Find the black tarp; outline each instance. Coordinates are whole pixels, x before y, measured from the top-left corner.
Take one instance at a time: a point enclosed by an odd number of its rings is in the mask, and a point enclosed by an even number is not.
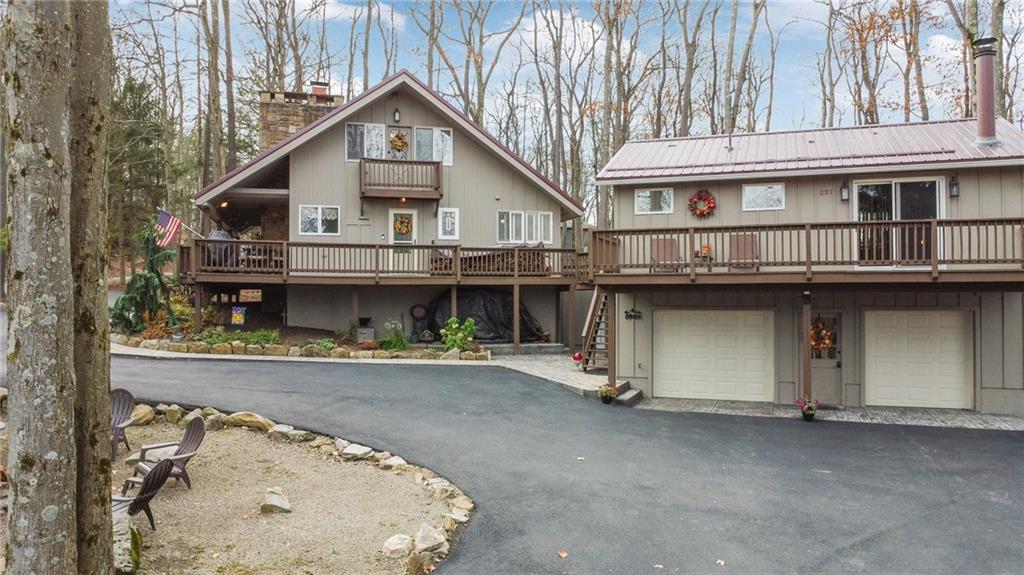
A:
[[[511,290],[481,287],[460,287],[458,291],[457,306],[460,321],[472,316],[477,326],[475,340],[484,343],[505,343],[513,341],[513,323],[512,312],[513,296]],[[428,307],[429,328],[440,341],[440,331],[451,314],[451,293],[449,289],[431,302]],[[524,303],[520,300],[520,342],[545,342],[549,340],[549,336],[531,314]]]

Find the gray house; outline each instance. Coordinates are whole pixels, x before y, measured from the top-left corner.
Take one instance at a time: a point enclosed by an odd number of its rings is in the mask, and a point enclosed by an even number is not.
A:
[[[992,113],[992,45],[978,46],[979,119],[627,142],[597,177],[600,183],[615,186],[614,229],[593,232],[588,275],[606,298],[609,381],[625,380],[648,396],[789,403],[805,393],[831,405],[942,407],[1024,415],[1024,134]]]
[[[575,291],[579,272],[574,251],[561,249],[560,222],[581,216],[582,205],[408,72],[400,72],[343,105],[316,84],[312,94],[263,94],[263,153],[199,192],[194,201],[230,239],[199,239],[181,248],[180,277],[203,294],[236,292],[243,287],[261,289],[263,309],[280,309],[288,325],[337,330],[360,317],[371,317],[378,328],[389,318],[409,318],[411,307],[448,296],[457,315],[460,286],[487,287],[508,292],[515,310],[524,305],[552,340],[558,332],[576,332],[558,324],[559,291]],[[510,340],[520,341],[519,321]]]

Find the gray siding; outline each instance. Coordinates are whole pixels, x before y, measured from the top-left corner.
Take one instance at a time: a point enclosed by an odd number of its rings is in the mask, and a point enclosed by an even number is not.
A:
[[[832,312],[841,314],[843,348],[842,371],[843,393],[846,405],[857,406],[863,403],[864,359],[863,320],[864,310],[890,308],[922,309],[935,308],[958,309],[970,312],[974,318],[975,360],[975,408],[981,411],[1024,415],[1024,295],[1020,292],[821,292],[814,293],[814,312]],[[667,292],[620,294],[617,300],[616,374],[652,396],[653,310],[661,308],[729,309],[742,308],[769,308],[775,311],[775,367],[776,401],[787,404],[795,399],[801,377],[800,360],[800,292],[778,292],[724,291],[709,292]],[[624,313],[632,307],[643,313],[641,320],[625,320]]]
[[[839,189],[844,180],[850,182],[852,195],[854,182],[889,178],[932,177],[945,178],[946,188],[941,195],[943,203],[943,217],[955,219],[1015,217],[1024,217],[1024,166],[953,171],[945,170],[849,176],[821,176],[790,178],[773,178],[769,176],[759,180],[727,180],[678,184],[671,186],[658,185],[644,186],[619,186],[615,187],[614,227],[625,229],[665,227],[718,226],[757,224],[807,223],[851,221],[855,219],[853,200],[845,202],[840,200]],[[741,200],[742,185],[746,183],[770,183],[784,182],[786,191],[786,206],[784,210],[747,212],[742,211]],[[656,215],[634,215],[634,189],[673,187],[673,213]],[[692,216],[686,205],[691,195],[704,188],[716,197],[717,208],[713,216],[701,220]],[[949,198],[948,185],[955,174],[959,178],[961,191],[960,198]]]
[[[554,222],[553,239],[559,238],[558,223],[562,219],[561,206],[557,201],[525,178],[520,172],[474,141],[469,134],[456,128],[453,134],[453,166],[444,168],[443,180],[444,194],[440,207],[455,207],[460,209],[460,238],[458,242],[436,242],[437,226],[434,202],[412,200],[403,205],[397,200],[368,200],[364,202],[362,219],[360,212],[358,163],[345,160],[345,122],[392,123],[393,109],[399,108],[403,127],[453,127],[444,117],[411,92],[403,88],[395,95],[377,100],[291,153],[290,168],[290,240],[333,243],[387,243],[388,208],[415,209],[417,213],[417,244],[458,243],[466,246],[485,247],[496,245],[496,212],[502,210],[547,211],[552,213]],[[298,234],[298,205],[341,205],[343,223],[340,236],[310,236]]]

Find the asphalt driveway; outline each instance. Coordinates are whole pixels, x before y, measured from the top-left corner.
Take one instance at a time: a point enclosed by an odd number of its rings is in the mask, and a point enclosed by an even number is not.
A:
[[[450,478],[478,502],[478,512],[441,572],[453,574],[730,573],[1021,573],[1024,557],[1024,433],[833,423],[633,410],[590,402],[541,380],[501,368],[167,360],[113,358],[113,382],[146,399],[217,406],[224,410],[255,410],[273,419],[389,450]]]

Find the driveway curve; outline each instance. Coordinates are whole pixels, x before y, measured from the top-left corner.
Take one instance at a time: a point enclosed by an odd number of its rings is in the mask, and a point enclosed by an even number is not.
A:
[[[545,381],[502,368],[116,358],[112,361],[114,384],[148,400],[217,406],[223,410],[253,410],[277,420],[394,452],[445,475],[476,500],[479,510],[439,572],[448,574],[836,573],[1020,573],[1024,552],[1024,433],[905,427],[630,410],[583,399]]]

